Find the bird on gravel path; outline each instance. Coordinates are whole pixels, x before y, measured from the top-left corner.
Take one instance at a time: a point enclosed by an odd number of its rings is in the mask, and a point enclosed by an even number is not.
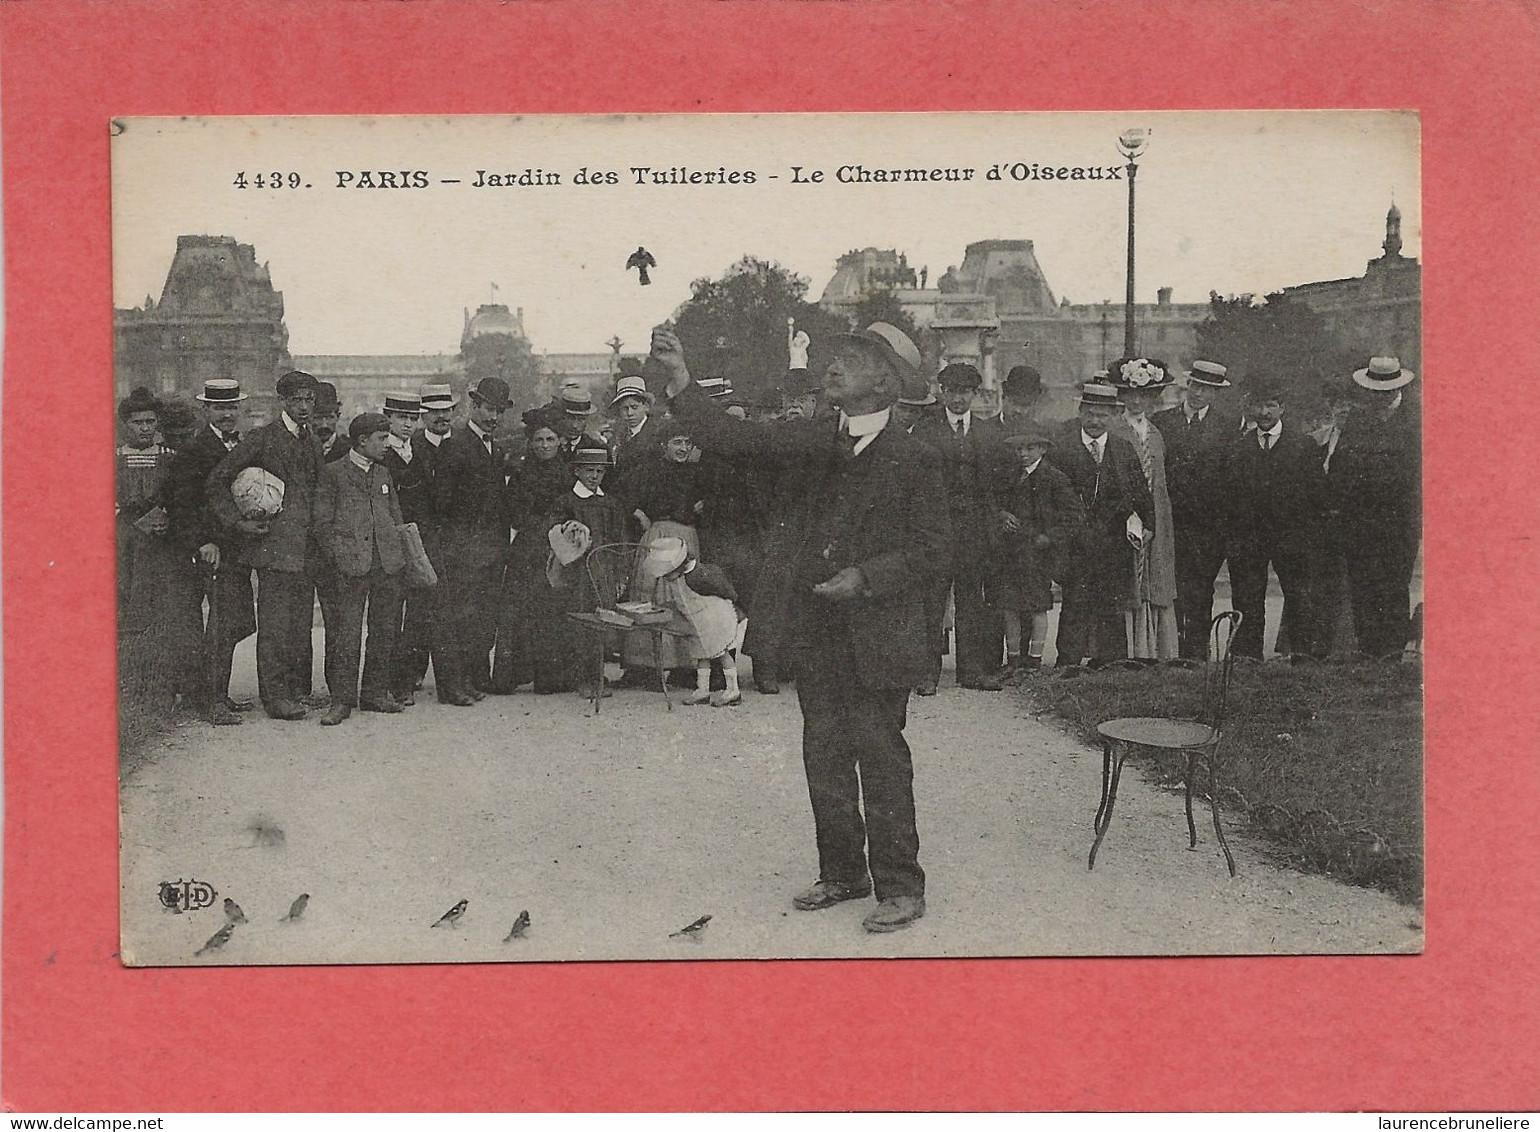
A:
[[[224,946],[232,936],[236,926],[234,922],[228,922],[217,931],[203,946],[195,952],[195,956],[200,956],[205,953],[218,950]]]
[[[288,914],[281,918],[280,922],[297,920],[301,917],[305,910],[309,899],[309,893],[301,895],[294,900],[290,907]]]
[[[524,909],[515,920],[510,931],[503,941],[505,943],[509,942],[516,938],[522,938],[532,922],[528,911]]]
[[[698,940],[713,916],[705,915],[679,930],[670,934],[670,938],[681,937],[686,937]]]
[[[438,927],[444,925],[455,926],[463,915],[468,905],[468,900],[462,899],[457,903],[435,922],[431,927]]]
[[[246,923],[247,919],[239,905],[233,899],[226,897],[222,906],[228,922],[234,924]]]

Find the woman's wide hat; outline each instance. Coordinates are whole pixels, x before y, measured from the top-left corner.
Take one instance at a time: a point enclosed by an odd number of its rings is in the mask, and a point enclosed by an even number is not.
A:
[[[1172,385],[1175,379],[1165,363],[1159,360],[1145,357],[1124,357],[1117,360],[1109,367],[1108,374],[1109,381],[1121,389],[1129,391],[1149,390],[1158,391]]]

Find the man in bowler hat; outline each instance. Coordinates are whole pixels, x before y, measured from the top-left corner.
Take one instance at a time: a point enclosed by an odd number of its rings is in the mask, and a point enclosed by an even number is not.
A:
[[[294,369],[279,377],[276,390],[282,407],[279,419],[248,432],[211,472],[206,485],[208,508],[229,533],[245,537],[246,558],[257,570],[257,667],[260,698],[269,715],[282,720],[303,720],[307,710],[300,700],[308,690],[311,674],[305,668],[310,652],[314,590],[311,569],[314,494],[322,462],[320,445],[309,428],[317,387],[314,376]],[[238,510],[230,490],[237,475],[247,467],[260,467],[284,483],[283,508],[266,520],[246,519]]]
[[[813,911],[870,895],[874,886],[879,905],[862,922],[869,932],[900,930],[925,914],[925,875],[919,864],[910,750],[903,737],[909,690],[930,671],[921,595],[944,567],[949,517],[938,455],[891,423],[891,409],[905,376],[919,368],[919,352],[901,330],[876,322],[864,331],[839,337],[824,379],[825,394],[839,410],[838,418],[788,422],[739,422],[716,405],[692,380],[679,339],[668,325],[654,329],[652,361],[665,376],[672,410],[703,450],[751,462],[770,461],[795,479],[794,562],[786,661],[795,665],[803,719],[803,751],[821,866],[818,881],[792,900],[796,910]]]

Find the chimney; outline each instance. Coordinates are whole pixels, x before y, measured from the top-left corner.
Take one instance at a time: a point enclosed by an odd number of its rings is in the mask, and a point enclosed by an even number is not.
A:
[[[1164,306],[1170,304],[1173,292],[1173,288],[1169,286],[1157,289],[1157,304]]]

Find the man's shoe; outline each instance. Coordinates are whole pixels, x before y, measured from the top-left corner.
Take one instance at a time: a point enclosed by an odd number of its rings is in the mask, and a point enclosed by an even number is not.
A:
[[[462,694],[469,696],[473,702],[478,702],[486,698],[487,693],[475,687],[471,687],[464,690]]]
[[[779,681],[773,676],[766,676],[762,677],[756,676],[754,681],[756,690],[759,694],[768,695],[777,695],[780,691]]]
[[[473,706],[476,701],[470,696],[457,691],[439,692],[438,699],[440,703],[455,706]]]
[[[915,686],[914,690],[917,695],[924,696],[935,696],[938,692],[938,683],[934,680],[925,680]]]
[[[378,697],[364,697],[360,699],[359,707],[361,711],[393,714],[402,712],[405,708],[390,695]]]
[[[287,721],[295,721],[304,719],[308,710],[301,704],[293,701],[279,700],[266,706],[267,714],[272,718]]]
[[[985,674],[975,678],[966,686],[976,690],[996,692],[1003,690],[1002,680],[995,674]]]
[[[804,911],[821,910],[846,901],[866,898],[872,891],[870,883],[865,881],[852,883],[820,880],[804,891],[796,895],[792,902],[795,909]]]
[[[863,920],[863,926],[868,932],[881,933],[896,931],[923,917],[925,913],[925,902],[923,897],[896,896],[879,901],[877,908]]]
[[[229,710],[237,712],[247,712],[253,710],[254,706],[254,701],[247,699],[243,700],[239,700],[229,697],[225,697],[223,702]]]
[[[244,722],[241,715],[227,707],[223,702],[219,701],[210,708],[207,714],[208,721],[213,725],[218,726],[240,725]]]
[[[392,692],[392,698],[404,708],[407,707],[415,706],[415,697],[413,692],[408,691],[402,692]]]
[[[322,716],[320,721],[323,726],[336,726],[351,717],[352,709],[349,705],[337,703],[330,706]]]
[[[331,698],[328,694],[316,693],[312,693],[300,697],[299,703],[308,708],[321,708],[326,707],[332,703]]]

